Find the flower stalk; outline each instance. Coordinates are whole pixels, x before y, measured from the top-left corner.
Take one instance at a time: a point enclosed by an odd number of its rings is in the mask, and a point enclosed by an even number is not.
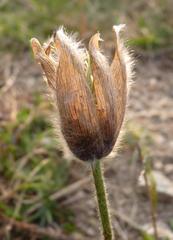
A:
[[[102,229],[103,237],[104,235],[104,240],[113,240],[114,238],[112,229],[111,220],[109,212],[109,208],[107,196],[105,186],[103,169],[101,166],[101,162],[98,160],[91,162],[91,164],[92,172],[95,186],[96,194],[98,205],[98,210],[99,212]]]
[[[63,144],[64,152],[68,149],[72,155],[81,160],[90,163],[94,180],[99,212],[104,240],[114,240],[109,212],[108,200],[106,194],[103,171],[101,167],[102,159],[107,156],[113,151],[122,127],[126,108],[129,82],[131,78],[131,63],[130,58],[121,40],[120,33],[125,25],[121,24],[113,27],[115,38],[115,53],[111,63],[103,53],[100,47],[100,41],[104,41],[100,37],[99,33],[94,34],[91,38],[87,49],[71,35],[67,34],[63,27],[59,28],[47,42],[42,44],[35,38],[31,39],[31,44],[35,58],[43,70],[44,76],[51,94],[55,109],[56,122],[54,123],[60,138]]]

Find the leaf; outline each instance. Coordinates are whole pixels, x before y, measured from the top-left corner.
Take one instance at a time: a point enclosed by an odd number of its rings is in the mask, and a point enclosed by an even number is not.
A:
[[[143,234],[143,240],[155,240],[154,237],[145,232]]]

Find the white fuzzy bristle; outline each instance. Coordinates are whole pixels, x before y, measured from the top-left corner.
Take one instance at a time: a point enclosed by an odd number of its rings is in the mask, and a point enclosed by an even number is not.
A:
[[[114,24],[113,29],[116,33],[117,34],[118,34],[125,28],[126,24],[118,24],[120,25],[115,25]]]
[[[105,73],[105,74],[109,72],[109,63],[107,57],[103,54],[101,49],[99,48],[94,47],[92,44],[89,44],[89,49],[91,54],[95,59],[95,60],[100,67]],[[100,42],[103,42],[104,41],[101,37],[99,31],[97,34],[98,38],[99,43]],[[95,34],[94,36],[96,36]]]
[[[124,46],[124,42],[120,37],[120,32],[127,26],[124,24],[118,24],[120,25],[115,25],[114,24],[113,29],[115,32],[116,36],[117,46],[116,46],[118,50],[120,58],[121,58],[122,64],[123,62],[126,67],[126,71],[127,83],[128,92],[129,92],[129,88],[131,84],[134,74],[133,70],[134,62],[132,56],[132,55],[127,47]]]
[[[77,41],[76,36],[75,34],[67,34],[64,28],[65,27],[60,27],[56,32],[55,38],[58,38],[63,45],[64,46],[68,49],[71,54],[72,55],[73,55],[80,65],[84,68],[84,63],[86,59],[86,49],[85,49],[80,41]]]

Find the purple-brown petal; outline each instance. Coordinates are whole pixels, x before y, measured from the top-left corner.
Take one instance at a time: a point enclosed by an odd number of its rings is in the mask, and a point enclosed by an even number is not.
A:
[[[47,47],[46,51],[45,53],[45,49],[44,49],[36,38],[32,38],[34,39],[31,39],[31,44],[32,48],[35,58],[41,66],[43,70],[47,80],[48,85],[53,89],[55,89],[55,87],[56,77],[55,77],[57,65],[56,67],[54,63],[53,63],[47,54],[50,48],[51,47]]]
[[[107,155],[112,149],[115,143],[116,119],[116,102],[115,98],[116,94],[116,89],[113,87],[112,82],[110,71],[110,67],[105,56],[100,52],[99,45],[100,38],[99,33],[96,33],[91,39],[89,43],[89,49],[91,57],[91,67],[93,79],[93,93],[95,97],[95,101],[96,105],[98,120],[100,127],[101,133],[103,138],[105,149],[105,155]]]
[[[59,51],[59,66],[57,70],[56,77],[56,94],[58,107],[60,116],[60,120],[62,132],[67,143],[71,151],[79,158],[83,160],[89,160],[98,159],[102,157],[103,149],[103,144],[101,134],[99,130],[99,125],[97,121],[96,111],[93,97],[89,88],[87,85],[86,80],[85,73],[81,61],[80,63],[77,54],[78,49],[74,50],[72,45],[69,40],[67,41],[63,39],[68,36],[64,36],[61,30],[61,35],[57,35],[55,39],[55,43]]]
[[[116,113],[117,123],[116,136],[118,136],[120,130],[122,125],[125,113],[127,98],[127,82],[126,69],[126,65],[124,61],[123,50],[120,41],[119,36],[119,32],[123,26],[124,25],[119,25],[121,26],[114,26],[114,30],[116,35],[116,47],[114,57],[111,66],[111,72],[113,80],[114,87],[115,87],[117,92],[116,97]]]

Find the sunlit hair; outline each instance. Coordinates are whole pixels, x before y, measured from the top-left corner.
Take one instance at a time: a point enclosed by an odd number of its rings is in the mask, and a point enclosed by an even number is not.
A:
[[[85,161],[90,161],[105,157],[113,150],[123,124],[129,87],[129,83],[132,77],[132,62],[128,53],[120,37],[120,33],[124,25],[113,26],[115,37],[115,52],[111,65],[100,49],[99,42],[102,41],[98,32],[90,39],[88,51],[81,43],[77,41],[75,35],[68,35],[63,27],[59,28],[48,41],[42,47],[37,39],[33,38],[31,41],[32,48],[36,59],[41,66],[46,77],[48,85],[55,97],[54,99],[57,109],[56,113],[61,136],[71,152],[78,158]]]

